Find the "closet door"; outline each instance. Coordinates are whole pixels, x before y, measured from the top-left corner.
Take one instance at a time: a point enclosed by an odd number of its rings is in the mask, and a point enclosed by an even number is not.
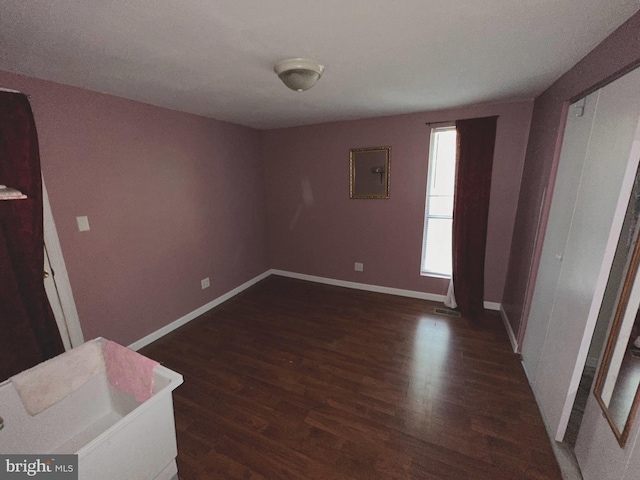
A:
[[[530,381],[535,385],[550,319],[568,237],[582,175],[599,94],[599,90],[569,107],[563,140],[561,158],[558,165],[549,218],[527,326],[526,336],[522,348],[523,362]]]
[[[585,480],[615,479],[634,480],[640,476],[640,418],[636,417],[624,448],[621,448],[592,391],[584,414],[575,449],[576,456]],[[614,112],[617,116],[609,116],[609,149],[605,143],[598,153],[604,156],[609,155],[609,150],[616,152],[626,151],[628,162],[624,188],[620,191],[618,207],[614,216],[614,226],[610,233],[620,232],[623,218],[628,204],[640,157],[640,72],[636,70],[611,85],[622,84],[618,91],[620,103],[625,102],[627,106],[622,113]],[[619,237],[612,235],[607,246],[607,255],[613,257]],[[606,285],[610,271],[603,269],[597,286]],[[593,307],[599,311],[600,303]],[[621,87],[626,86],[626,90]]]
[[[523,347],[523,358],[528,371],[532,362],[530,375],[543,415],[557,441],[563,438],[589,347],[617,240],[615,236],[612,253],[608,251],[614,216],[629,161],[629,156],[640,114],[640,71],[634,71],[608,85],[587,99],[587,106],[593,97],[597,98],[586,144],[563,148],[559,166],[564,178],[563,182],[555,185],[551,216],[555,215],[556,203],[564,202],[565,208],[558,207],[563,213],[553,220],[555,228],[547,231],[543,252],[548,263],[558,262],[559,270],[555,288],[540,284],[546,278],[538,279],[534,296],[536,311],[550,316],[548,321],[530,318],[529,325],[542,321],[528,332]],[[561,200],[564,189],[575,188],[575,178],[569,179],[572,175],[579,178],[576,194],[565,192],[568,198]],[[562,242],[563,235],[567,235],[564,248],[557,248]],[[568,123],[567,134],[570,141],[573,134]],[[570,208],[567,204],[572,205],[570,219],[566,214]],[[582,166],[578,167],[580,157],[584,158]],[[580,129],[583,136],[586,128],[584,124]],[[553,283],[554,273],[547,280]],[[568,158],[570,164],[562,165]],[[568,225],[568,234],[564,233]]]

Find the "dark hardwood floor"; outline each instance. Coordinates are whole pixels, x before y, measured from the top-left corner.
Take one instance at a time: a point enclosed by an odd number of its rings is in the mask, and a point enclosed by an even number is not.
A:
[[[493,479],[558,479],[562,478],[529,385],[510,345],[499,315],[488,313],[481,326],[471,327],[466,320],[433,314],[435,304],[425,301],[334,287],[271,276],[220,306],[140,351],[184,375],[184,384],[174,392],[180,479]]]

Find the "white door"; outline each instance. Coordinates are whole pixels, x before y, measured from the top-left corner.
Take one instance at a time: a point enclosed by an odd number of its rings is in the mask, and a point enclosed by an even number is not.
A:
[[[45,184],[43,179],[43,210],[45,253],[45,268],[44,279],[45,289],[55,317],[66,351],[84,343],[84,339],[63,256]]]
[[[584,166],[592,126],[600,92],[596,92],[569,107],[562,145],[562,154],[558,166],[548,222],[528,320],[525,341],[522,347],[523,361],[531,382],[535,383],[538,376],[538,370],[549,325],[565,250]]]
[[[46,244],[44,250],[44,284],[46,293],[52,310],[66,351],[72,349],[67,323],[56,286],[53,269],[51,267],[47,251]]]
[[[636,416],[631,426],[624,448],[620,446],[595,396],[592,392],[588,399],[581,425],[575,449],[576,456],[585,480],[615,479],[624,480],[637,480],[640,476],[640,419]],[[634,287],[630,292],[627,308],[627,314],[620,332],[620,339],[616,351],[619,347],[626,348],[626,339],[629,335],[640,301],[637,280]],[[640,157],[640,123],[639,121],[630,158],[635,164]],[[629,202],[634,202],[622,192],[620,196],[619,205],[614,222],[618,221],[624,214]],[[605,381],[602,397],[606,402],[611,392],[607,392],[607,385]],[[607,281],[608,272],[602,272],[602,283]],[[617,372],[615,365],[615,354],[611,362],[613,369]],[[621,276],[620,268],[615,268],[617,275]],[[622,262],[626,263],[627,255],[623,255]],[[636,172],[630,172],[630,177],[635,177]],[[617,243],[618,238],[613,238],[612,243]],[[611,248],[615,250],[616,246],[612,244]],[[606,311],[615,311],[614,307]],[[617,426],[622,430],[622,424]]]
[[[622,222],[613,225],[620,194],[624,186],[628,200],[633,181],[625,183],[625,178],[633,177],[638,160],[629,158],[640,114],[640,70],[635,70],[588,97],[585,106],[586,124],[569,116],[563,146],[541,261],[541,271],[536,282],[531,312],[540,318],[530,316],[523,348],[523,360],[545,419],[557,441],[563,438],[589,347]]]

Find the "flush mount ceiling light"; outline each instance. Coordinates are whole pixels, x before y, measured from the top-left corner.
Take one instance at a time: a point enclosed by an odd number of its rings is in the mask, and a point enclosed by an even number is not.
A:
[[[274,71],[286,86],[291,89],[300,92],[310,89],[317,81],[321,76],[324,70],[323,66],[314,61],[300,58],[295,58],[282,61],[278,63],[274,66]]]

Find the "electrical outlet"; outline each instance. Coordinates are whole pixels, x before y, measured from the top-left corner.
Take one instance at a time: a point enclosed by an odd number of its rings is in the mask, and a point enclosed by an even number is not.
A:
[[[207,277],[201,280],[201,288],[204,289],[208,288],[210,285],[210,281],[209,277]]]
[[[363,263],[357,262],[355,262],[354,266],[354,270],[357,271],[362,272],[363,270]]]

